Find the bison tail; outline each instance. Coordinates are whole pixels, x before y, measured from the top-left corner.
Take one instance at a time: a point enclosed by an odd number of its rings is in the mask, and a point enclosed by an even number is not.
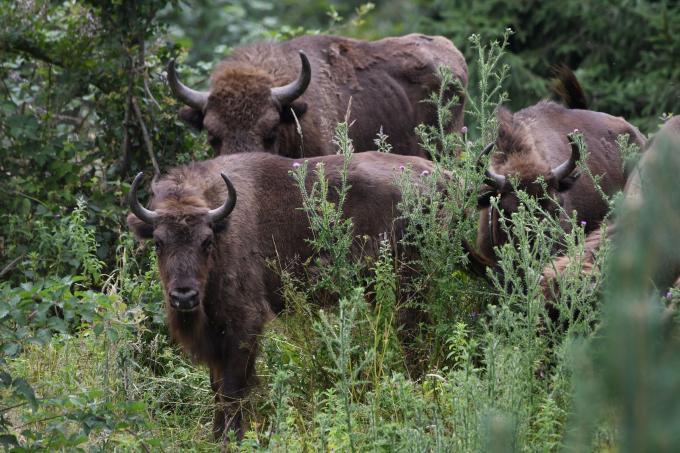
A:
[[[563,64],[553,66],[552,71],[553,75],[552,84],[552,90],[564,103],[569,109],[588,109],[588,103],[584,92],[578,80],[572,70]]]

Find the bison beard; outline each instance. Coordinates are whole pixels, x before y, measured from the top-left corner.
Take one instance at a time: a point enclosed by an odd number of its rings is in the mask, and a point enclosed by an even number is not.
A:
[[[371,42],[325,35],[305,36],[281,43],[261,42],[238,48],[218,66],[212,76],[209,91],[198,91],[181,84],[172,61],[168,68],[168,80],[173,93],[186,106],[180,112],[180,118],[198,130],[206,130],[210,144],[218,154],[228,154],[264,151],[291,157],[329,155],[336,153],[332,142],[335,124],[344,120],[351,100],[350,122],[355,123],[349,135],[358,151],[374,149],[374,139],[381,128],[390,138],[394,153],[427,157],[418,142],[414,129],[419,124],[437,124],[437,114],[433,105],[421,101],[441,87],[437,71],[439,66],[449,67],[460,86],[446,95],[457,95],[461,101],[453,108],[450,128],[457,130],[462,126],[464,105],[464,89],[467,83],[467,67],[463,56],[450,41],[442,37],[414,34]],[[298,123],[302,136],[297,132]]]
[[[167,175],[153,183],[153,197],[148,210],[137,202],[138,175],[131,187],[128,225],[140,239],[155,239],[159,271],[164,292],[167,320],[172,335],[195,360],[208,365],[216,406],[213,431],[217,439],[232,429],[240,439],[244,432],[240,404],[255,383],[254,368],[259,338],[266,323],[284,308],[279,277],[267,264],[267,259],[276,258],[292,264],[291,271],[301,271],[298,265],[312,256],[312,251],[305,240],[310,234],[308,219],[301,209],[301,195],[288,174],[294,160],[265,153],[250,153],[238,156],[225,156],[172,169]],[[403,222],[395,221],[401,191],[394,184],[395,173],[403,166],[411,166],[415,184],[423,171],[432,172],[432,164],[422,158],[371,152],[353,155],[347,177],[351,188],[345,204],[345,216],[353,218],[354,236],[367,236],[377,241],[381,233],[388,232],[397,241],[403,233]],[[324,163],[330,187],[339,187],[343,156],[336,155],[308,159],[310,164]]]

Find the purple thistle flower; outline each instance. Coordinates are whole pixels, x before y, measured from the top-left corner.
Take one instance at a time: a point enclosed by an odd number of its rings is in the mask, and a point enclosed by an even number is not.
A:
[[[425,176],[429,175],[429,171],[428,170],[424,170],[421,174],[421,177],[425,177]]]
[[[573,131],[573,133],[578,134],[580,132],[578,128],[575,128]]]
[[[296,169],[300,167],[302,165],[298,162],[295,162],[291,165],[294,166],[292,167]]]
[[[400,167],[399,165],[399,169],[402,173],[405,169],[405,166],[401,165]]]
[[[587,222],[584,220],[580,222],[581,226],[584,227],[587,225]]]
[[[666,299],[670,301],[672,299],[672,295],[671,291],[668,291],[666,294]]]
[[[469,129],[465,126],[464,125],[461,129],[461,133],[464,135],[467,134],[468,130]]]

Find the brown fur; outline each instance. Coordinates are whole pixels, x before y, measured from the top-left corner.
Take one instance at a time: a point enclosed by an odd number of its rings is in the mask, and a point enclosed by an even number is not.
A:
[[[234,65],[224,61],[216,70],[212,79],[211,93],[209,98],[207,110],[215,109],[217,117],[231,119],[230,128],[246,128],[261,116],[264,106],[261,100],[269,97],[271,88],[274,82],[271,77],[263,70],[243,64]]]
[[[325,35],[305,36],[281,43],[260,42],[238,48],[217,67],[212,77],[211,94],[205,113],[184,106],[179,116],[195,127],[207,130],[212,145],[219,154],[262,151],[293,157],[335,154],[336,149],[332,141],[335,126],[344,119],[351,99],[350,135],[358,152],[375,148],[374,140],[381,127],[388,136],[396,154],[426,156],[419,144],[413,129],[419,124],[436,124],[436,112],[432,105],[420,102],[440,87],[436,72],[438,65],[448,66],[464,88],[467,83],[467,67],[462,55],[451,42],[442,37],[413,34],[371,42]],[[304,50],[310,61],[312,69],[312,81],[303,95],[290,106],[279,106],[270,96],[269,88],[287,84],[297,77],[300,70],[299,49]],[[463,120],[464,93],[458,92],[462,102],[454,108],[452,129],[460,129]],[[302,137],[297,133],[291,108],[300,122]]]
[[[601,185],[604,192],[610,195],[623,188],[625,177],[622,162],[616,144],[618,134],[629,134],[631,142],[643,147],[645,140],[636,128],[622,119],[598,112],[565,108],[552,102],[544,101],[513,114],[504,109],[499,110],[499,132],[495,151],[491,158],[490,165],[493,171],[504,176],[514,175],[519,178],[521,188],[532,196],[540,198],[544,209],[553,215],[562,215],[553,202],[544,199],[546,195],[553,197],[568,214],[576,210],[578,220],[586,222],[587,233],[596,229],[607,212],[608,205],[597,192],[591,179],[585,176],[579,178],[576,172],[561,181],[555,181],[549,171],[568,159],[571,154],[571,148],[567,135],[577,129],[584,135],[589,155],[586,163],[593,174],[602,176]],[[477,245],[481,254],[489,261],[495,263],[496,257],[493,245],[498,246],[509,240],[501,228],[496,209],[492,214],[493,242],[489,222],[489,195],[494,194],[486,190],[484,197],[480,198],[480,216]],[[511,186],[507,185],[501,189],[499,206],[508,219],[519,207],[519,201]],[[536,180],[540,175],[547,185],[547,194]]]
[[[254,384],[254,362],[258,347],[258,338],[267,322],[284,308],[279,276],[266,264],[268,259],[278,259],[290,272],[302,273],[300,265],[312,257],[312,250],[306,241],[310,233],[308,219],[301,209],[301,195],[288,173],[293,167],[294,160],[265,153],[250,153],[246,155],[224,156],[175,168],[153,185],[153,196],[150,207],[162,216],[153,226],[142,222],[133,214],[128,215],[128,225],[139,236],[161,242],[158,252],[158,264],[166,301],[167,320],[172,335],[193,358],[208,365],[217,406],[214,428],[215,436],[220,437],[227,428],[242,434],[241,416],[237,405]],[[348,180],[351,188],[345,207],[345,215],[353,219],[355,237],[368,236],[371,240],[364,252],[375,255],[378,235],[387,231],[396,242],[403,234],[403,222],[394,220],[398,217],[397,205],[401,195],[393,181],[401,165],[412,167],[415,182],[423,170],[432,171],[432,164],[422,158],[372,152],[353,155]],[[221,205],[227,196],[225,185],[219,176],[220,171],[228,175],[238,194],[234,210],[224,222],[214,226],[206,220],[207,211]],[[173,309],[168,302],[172,291],[179,287],[189,287],[198,291],[199,306],[193,311],[183,312]],[[343,156],[334,155],[308,159],[310,172],[317,163],[324,163],[332,195],[339,185]]]
[[[582,256],[573,258],[566,256],[557,257],[552,263],[543,270],[543,279],[541,284],[545,297],[550,300],[556,297],[559,293],[559,277],[564,274],[566,270],[574,265],[574,259],[580,260],[579,264],[586,279],[593,271],[594,257],[602,242],[599,228],[586,237],[585,252]],[[656,137],[650,143],[637,167],[632,173],[625,186],[625,206],[629,215],[634,214],[638,206],[644,202],[642,198],[642,188],[645,176],[658,157],[658,153],[655,148]],[[659,271],[653,274],[654,286],[662,290],[673,285],[677,286],[680,281],[680,261],[677,257],[668,259],[659,267]],[[674,139],[680,145],[680,117],[674,117],[666,123],[657,135],[665,135]],[[616,244],[617,225],[622,221],[618,219],[607,227],[606,236]],[[676,160],[672,163],[680,168],[680,161]],[[677,248],[678,244],[671,244]],[[662,221],[669,221],[669,218]]]

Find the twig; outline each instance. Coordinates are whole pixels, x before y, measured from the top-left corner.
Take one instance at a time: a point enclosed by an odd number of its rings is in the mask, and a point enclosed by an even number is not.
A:
[[[88,82],[95,86],[104,93],[109,93],[111,89],[106,81],[105,77],[97,75],[77,67],[70,63],[53,57],[54,52],[51,53],[45,49],[43,49],[35,43],[21,36],[8,38],[5,33],[0,40],[0,51],[17,54],[22,54],[32,58],[43,62],[61,67],[68,70],[86,73]]]
[[[3,408],[0,408],[0,413],[4,413],[10,410],[23,406],[28,404],[28,402],[23,402],[14,405]]]
[[[0,188],[0,190],[6,193],[11,194],[18,195],[40,204],[47,208],[50,211],[50,207],[44,202],[38,199],[24,193],[17,190],[7,190]]]
[[[151,100],[160,111],[161,107],[151,92],[148,85],[148,74],[146,70],[144,71],[143,82],[144,88],[146,93]]]
[[[9,100],[14,106],[18,106],[18,104],[13,100],[11,91],[10,90],[6,83],[4,78],[0,78],[0,81],[4,87],[7,93],[7,96]]]
[[[14,259],[3,268],[0,272],[0,278],[1,278],[13,268],[25,255],[26,254],[21,254],[21,255]]]
[[[28,105],[28,108],[33,111],[37,114],[45,116],[49,116],[58,120],[62,122],[62,123],[66,123],[77,128],[82,126],[82,118],[74,116],[65,115],[53,113],[50,113],[48,110],[38,106],[32,105]]]
[[[64,413],[55,415],[47,417],[37,420],[33,420],[23,424],[15,428],[19,430],[27,426],[40,423],[44,423],[44,422],[58,418],[65,417],[68,415],[68,411]]]
[[[145,61],[145,40],[140,38],[138,61],[138,66],[135,72],[141,72],[143,84],[144,89],[148,97],[155,105],[160,111],[161,109],[159,104],[151,92],[148,85],[148,72]]]
[[[145,124],[143,119],[142,114],[137,101],[134,95],[131,99],[131,103],[142,133],[146,149],[149,154],[152,164],[154,168],[154,176],[160,176],[160,169],[157,161],[153,152],[153,145],[149,135]]]
[[[124,176],[127,172],[129,166],[130,158],[130,137],[129,130],[130,116],[130,112],[131,100],[130,91],[128,91],[128,95],[126,98],[126,102],[124,110],[123,128],[123,139],[121,145],[121,159],[119,167],[120,171],[120,174]]]

